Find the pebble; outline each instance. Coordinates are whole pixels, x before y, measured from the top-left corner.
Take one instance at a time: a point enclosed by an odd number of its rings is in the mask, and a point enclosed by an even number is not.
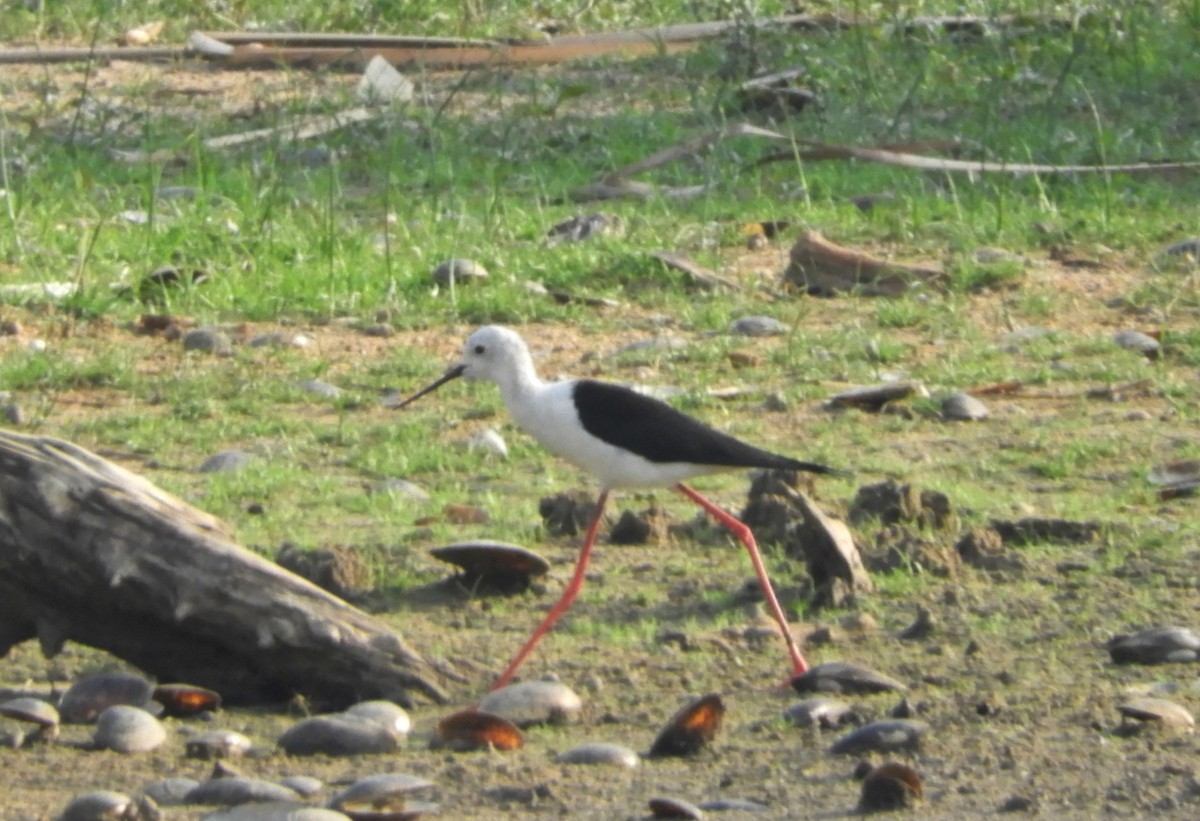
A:
[[[479,707],[485,712],[500,716],[522,727],[537,724],[565,724],[579,720],[582,709],[581,699],[572,689],[561,683],[549,681],[529,681],[515,684],[488,693],[480,702]]]
[[[427,501],[431,499],[430,494],[418,485],[406,480],[395,478],[389,478],[376,483],[369,487],[369,492],[374,494],[389,493],[419,501]]]
[[[493,428],[484,428],[471,435],[468,440],[468,448],[482,450],[504,458],[508,457],[508,448],[502,435]]]
[[[483,281],[489,276],[488,271],[481,264],[469,259],[455,258],[441,263],[433,269],[432,276],[433,280],[440,285],[449,285],[452,281],[457,285]]]
[[[955,392],[944,398],[941,404],[942,415],[945,419],[955,421],[981,421],[989,418],[990,412],[984,403],[978,399],[964,392]]]
[[[310,379],[299,382],[297,386],[302,392],[325,398],[334,399],[340,397],[343,393],[342,389],[324,381],[316,379]]]
[[[124,753],[136,753],[153,751],[166,741],[167,735],[165,728],[153,715],[139,708],[126,705],[116,705],[103,710],[97,718],[93,740],[98,747]]]
[[[640,757],[634,750],[619,744],[604,742],[588,742],[571,749],[559,755],[557,759],[560,763],[575,764],[610,765],[631,768],[637,767],[640,762]]]
[[[791,331],[791,327],[769,316],[750,316],[737,319],[730,325],[730,332],[736,335],[755,337],[762,337],[786,334]]]
[[[1112,338],[1115,344],[1124,349],[1139,353],[1150,359],[1157,359],[1162,349],[1159,341],[1141,332],[1133,330],[1126,330],[1114,334]]]
[[[359,779],[330,800],[330,806],[335,809],[349,811],[374,807],[401,806],[407,803],[410,794],[431,789],[435,786],[433,782],[422,777],[406,774],[394,774],[389,773],[369,776]]]
[[[182,343],[184,350],[211,353],[222,355],[232,353],[232,343],[228,335],[221,331],[207,326],[190,330],[182,335]]]
[[[324,784],[321,780],[314,777],[301,775],[294,775],[280,779],[280,784],[294,790],[302,796],[306,798],[312,797],[318,793],[324,788]]]
[[[913,750],[918,747],[923,737],[928,733],[929,725],[922,721],[906,719],[893,719],[874,722],[852,732],[835,742],[829,749],[831,754],[859,755],[871,752],[885,753],[902,750]]]
[[[241,469],[255,459],[254,455],[246,451],[238,449],[232,449],[217,453],[205,460],[196,470],[200,473],[222,473],[233,472]]]

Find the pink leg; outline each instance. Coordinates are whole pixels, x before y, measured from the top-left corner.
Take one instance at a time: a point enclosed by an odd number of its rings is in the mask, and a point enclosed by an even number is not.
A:
[[[609,491],[605,488],[598,498],[572,578],[560,598],[541,623],[534,631],[491,688],[494,691],[505,686],[532,651],[542,636],[551,629],[562,614],[567,610],[582,588],[586,569],[594,543]]]
[[[808,666],[793,636],[785,616],[775,594],[752,533],[748,526],[719,508],[687,485],[679,483],[677,488],[725,526],[741,542],[748,552],[763,591],[764,596],[785,640],[793,665],[795,675],[803,674],[808,670]]]

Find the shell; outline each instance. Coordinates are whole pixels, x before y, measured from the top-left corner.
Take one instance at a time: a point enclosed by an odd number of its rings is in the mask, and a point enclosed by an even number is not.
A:
[[[213,711],[221,707],[221,696],[214,691],[193,685],[177,683],[157,685],[153,692],[153,700],[163,705],[165,715],[175,717],[188,717],[207,711]]]
[[[93,740],[98,747],[124,753],[135,753],[152,751],[166,742],[167,732],[159,720],[141,708],[124,705],[116,705],[106,709],[98,716]]]
[[[842,737],[829,748],[831,754],[858,755],[870,752],[887,752],[916,749],[924,736],[928,733],[929,725],[921,721],[906,719],[890,719],[871,723]]]
[[[694,821],[698,821],[704,818],[704,813],[699,807],[682,799],[666,797],[656,797],[650,799],[648,803],[652,818],[675,819],[690,819]]]
[[[439,722],[436,735],[430,746],[449,748],[455,751],[465,751],[489,748],[504,751],[519,749],[524,743],[524,738],[516,725],[504,718],[478,710],[465,710],[451,715]]]
[[[170,806],[183,804],[187,794],[200,783],[194,779],[181,777],[172,777],[149,783],[143,789],[144,794],[161,806]]]
[[[1181,705],[1166,699],[1151,697],[1139,697],[1122,704],[1116,707],[1123,717],[1145,722],[1155,722],[1167,726],[1190,730],[1195,727],[1195,719],[1189,710]]]
[[[240,776],[234,776],[209,779],[199,784],[184,797],[184,804],[196,804],[229,806],[252,802],[283,801],[296,801],[301,797],[296,791],[282,785],[259,779]]]
[[[826,697],[813,697],[792,705],[783,713],[796,726],[802,728],[816,726],[822,729],[835,729],[846,719],[853,716],[853,708],[846,702]]]
[[[398,746],[397,736],[386,727],[362,717],[343,714],[311,717],[301,721],[285,731],[278,741],[278,746],[291,755],[355,755],[393,752]]]
[[[296,801],[273,801],[269,802],[243,804],[215,811],[204,816],[204,821],[350,821],[348,816],[335,810],[317,807]]]
[[[686,706],[675,714],[655,739],[648,754],[649,757],[690,756],[698,753],[714,739],[718,731],[725,712],[725,705],[718,694],[709,694]]]
[[[509,594],[521,592],[527,589],[532,579],[548,572],[550,567],[549,562],[539,555],[521,546],[488,540],[478,540],[434,548],[429,551],[436,559],[461,567],[464,585],[474,588],[481,583],[499,592]]]
[[[864,778],[861,791],[859,810],[864,813],[896,810],[911,807],[915,798],[923,796],[923,787],[921,778],[914,768],[893,761],[874,768]]]
[[[243,734],[235,731],[227,730],[213,730],[197,734],[185,741],[185,755],[190,758],[208,760],[237,757],[246,753],[252,746],[251,740]]]
[[[399,738],[406,737],[411,728],[411,719],[403,708],[389,701],[383,700],[372,700],[355,704],[343,711],[343,715],[377,724]]]
[[[856,694],[863,694],[907,690],[905,685],[894,679],[869,668],[845,662],[828,662],[811,667],[807,672],[793,678],[791,682],[794,689],[801,693],[814,692],[826,692]]]
[[[330,806],[335,809],[349,813],[365,810],[395,810],[404,809],[411,800],[413,793],[431,789],[435,786],[433,782],[421,777],[405,774],[380,774],[362,778],[331,799]]]
[[[79,680],[68,689],[60,702],[59,709],[63,723],[92,723],[106,708],[116,705],[144,706],[152,699],[154,686],[142,676],[125,673],[104,673]]]
[[[37,698],[25,696],[11,699],[0,704],[0,716],[36,725],[37,729],[28,735],[18,734],[13,738],[13,747],[19,747],[28,741],[53,741],[58,737],[60,717],[57,709],[48,702]]]
[[[134,799],[122,793],[111,791],[93,791],[78,795],[67,804],[57,821],[155,821],[161,816],[153,802],[145,798]]]
[[[572,689],[558,682],[548,681],[529,681],[515,684],[488,693],[478,704],[482,711],[500,716],[521,727],[539,724],[562,724],[573,723],[579,719],[582,709],[581,699]]]
[[[638,767],[641,759],[635,751],[622,745],[604,742],[587,742],[563,753],[556,760],[561,763],[575,764],[612,765],[630,768]]]
[[[1154,664],[1172,662],[1191,662],[1200,658],[1200,636],[1188,628],[1173,626],[1147,628],[1134,634],[1116,636],[1105,645],[1114,663],[1131,663]]]

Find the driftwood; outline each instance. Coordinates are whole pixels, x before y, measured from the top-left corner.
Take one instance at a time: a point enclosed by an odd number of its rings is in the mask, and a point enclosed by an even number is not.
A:
[[[387,627],[328,593],[235,544],[221,522],[161,490],[144,479],[68,442],[0,432],[0,657],[17,643],[37,637],[46,656],[54,656],[68,640],[103,649],[164,681],[182,681],[215,689],[230,703],[274,701],[300,694],[323,704],[344,705],[361,698],[388,698],[407,705],[415,694],[439,703],[447,699],[437,683],[438,673]]]

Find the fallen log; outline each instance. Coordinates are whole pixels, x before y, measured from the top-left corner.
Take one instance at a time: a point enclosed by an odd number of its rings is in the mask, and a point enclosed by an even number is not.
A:
[[[435,669],[409,648],[395,632],[334,596],[236,544],[221,521],[190,506],[138,476],[69,442],[0,432],[0,658],[18,643],[36,637],[48,658],[54,656],[67,640],[102,649],[164,681],[184,681],[219,691],[228,704],[273,702],[299,695],[332,708],[369,698],[388,698],[410,707],[415,694],[438,703],[446,700]]]

